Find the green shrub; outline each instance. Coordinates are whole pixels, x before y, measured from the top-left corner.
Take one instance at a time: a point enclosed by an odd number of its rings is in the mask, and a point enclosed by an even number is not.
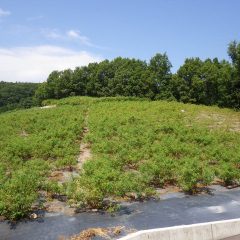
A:
[[[209,184],[213,181],[214,177],[214,175],[212,171],[206,165],[202,165],[199,159],[193,159],[195,158],[191,159],[185,159],[183,160],[183,164],[179,170],[179,176],[178,181],[180,186],[183,190],[188,192],[193,193],[197,191],[198,184],[205,186]]]
[[[225,185],[229,185],[233,184],[237,182],[239,182],[240,178],[240,173],[239,169],[238,169],[230,163],[224,162],[222,162],[219,167],[218,172],[218,176],[224,181]]]
[[[0,193],[0,215],[3,215],[10,219],[16,219],[27,215],[31,209],[32,203],[38,198],[38,191],[46,189],[53,194],[65,191],[53,183],[48,183],[47,177],[51,169],[68,167],[76,164],[76,158],[79,153],[79,144],[78,139],[80,138],[83,128],[85,107],[81,106],[62,106],[57,108],[47,109],[42,109],[36,108],[1,114],[0,119]]]
[[[57,108],[45,109],[34,108],[29,110],[0,114],[0,182],[1,186],[0,207],[0,213],[12,219],[26,215],[31,208],[31,203],[35,201],[38,190],[46,190],[53,194],[67,194],[69,201],[83,207],[105,208],[104,203],[106,198],[121,198],[126,196],[140,199],[153,196],[155,193],[154,188],[167,186],[171,184],[178,185],[185,191],[193,193],[197,192],[199,188],[209,185],[215,177],[222,180],[227,184],[234,184],[239,182],[240,150],[238,126],[239,113],[230,110],[172,102],[160,101],[151,102],[134,98],[104,98],[73,97],[56,101],[49,100],[45,104],[56,104]],[[88,142],[91,148],[92,156],[84,165],[81,175],[61,188],[58,183],[49,181],[47,177],[52,170],[61,169],[74,166],[77,162],[80,141]],[[83,139],[82,130],[87,125],[89,132]],[[20,177],[25,176],[26,181]]]
[[[2,186],[0,190],[0,215],[3,215],[12,220],[18,219],[27,215],[30,210],[33,203],[37,198],[38,194],[37,190],[41,184],[41,177],[36,172],[31,169],[21,169],[13,173],[12,177],[7,180]]]

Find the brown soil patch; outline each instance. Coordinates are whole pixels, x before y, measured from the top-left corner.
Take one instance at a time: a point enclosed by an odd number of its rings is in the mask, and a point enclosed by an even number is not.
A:
[[[58,170],[51,172],[51,173],[49,177],[49,180],[60,181],[62,181],[64,176],[63,172],[59,170]]]
[[[237,114],[227,115],[227,114],[225,115],[217,113],[200,112],[195,119],[199,122],[205,123],[209,128],[214,129],[220,128],[224,128],[230,131],[239,132],[240,132],[240,115],[238,116]]]
[[[63,214],[71,216],[75,214],[75,208],[71,208],[64,202],[60,201],[56,199],[57,200],[50,201],[46,203],[45,202],[45,207],[48,212],[55,213],[63,213]]]
[[[237,121],[231,125],[230,130],[230,131],[239,132],[240,132],[240,121]]]
[[[81,170],[83,165],[87,160],[91,158],[91,153],[89,144],[85,143],[82,143],[80,146],[80,153],[78,158],[77,169],[80,170]]]
[[[167,186],[163,188],[157,188],[156,190],[157,194],[161,195],[162,194],[172,193],[181,192],[181,190],[178,186],[170,185],[168,186]]]
[[[2,216],[0,216],[0,222],[3,221],[7,220],[6,219],[6,217]]]
[[[83,143],[85,142],[81,141],[80,148],[80,153],[77,160],[77,170],[80,171],[81,171],[83,164],[92,157],[90,147],[91,146],[87,143]],[[83,132],[81,138],[82,141],[87,134],[88,134],[89,130],[87,127],[84,127]],[[87,120],[88,116],[86,116],[85,121],[85,125],[87,125]]]
[[[27,137],[29,134],[24,130],[22,130],[20,134],[21,137]]]

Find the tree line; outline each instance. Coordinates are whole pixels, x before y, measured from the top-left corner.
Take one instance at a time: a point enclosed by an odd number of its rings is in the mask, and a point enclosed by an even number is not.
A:
[[[111,61],[107,60],[97,63],[92,63],[87,66],[82,67],[78,67],[74,70],[54,71],[50,74],[46,82],[42,83],[36,91],[36,97],[39,102],[48,98],[58,99],[74,95],[99,97],[108,96],[129,96],[146,97],[155,100],[161,99],[168,100],[175,100],[187,103],[192,103],[210,105],[217,105],[223,107],[240,108],[240,43],[233,41],[228,45],[228,52],[231,62],[225,60],[211,59],[202,60],[198,57],[194,58],[187,58],[184,63],[175,74],[170,73],[172,65],[166,53],[162,54],[159,53],[152,57],[149,62],[133,59],[118,57]]]
[[[70,96],[88,96],[97,97],[120,96],[130,96],[143,97],[155,100],[174,100],[186,103],[190,103],[210,105],[217,105],[221,107],[240,108],[240,42],[232,41],[228,47],[228,54],[231,61],[223,60],[218,60],[218,58],[202,60],[198,57],[192,58],[187,58],[174,75],[171,71],[172,65],[166,53],[162,54],[158,53],[147,62],[141,60],[118,57],[111,61],[105,60],[99,63],[90,63],[88,66],[78,67],[74,70],[69,69],[62,71],[53,71],[49,76],[46,81],[39,85],[31,83],[0,83],[0,110],[7,110],[20,107],[30,107],[40,103],[46,99],[58,99]]]
[[[3,82],[4,81],[0,82],[0,112],[2,112],[18,108],[28,108],[33,106],[36,105],[35,93],[37,88],[39,84],[35,83],[17,83]]]

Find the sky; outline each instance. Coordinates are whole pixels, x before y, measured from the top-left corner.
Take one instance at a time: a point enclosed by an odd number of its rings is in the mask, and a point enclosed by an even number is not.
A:
[[[176,72],[187,57],[191,57],[228,59],[227,52],[228,43],[234,40],[240,41],[240,0],[40,0],[0,0],[0,81],[43,82],[52,71],[86,65],[91,62],[98,62],[105,59],[112,59],[119,56],[123,57],[136,58],[148,61],[153,56],[157,53],[162,53],[166,52],[173,66],[172,72]]]

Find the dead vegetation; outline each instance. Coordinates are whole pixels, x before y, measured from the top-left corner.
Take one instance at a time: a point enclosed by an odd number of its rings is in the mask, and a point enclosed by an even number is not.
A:
[[[90,240],[96,237],[104,239],[113,239],[120,235],[123,231],[127,233],[130,233],[136,231],[135,229],[127,229],[123,226],[116,226],[116,227],[98,228],[89,228],[83,231],[76,235],[74,235],[68,238],[60,235],[59,240]]]

